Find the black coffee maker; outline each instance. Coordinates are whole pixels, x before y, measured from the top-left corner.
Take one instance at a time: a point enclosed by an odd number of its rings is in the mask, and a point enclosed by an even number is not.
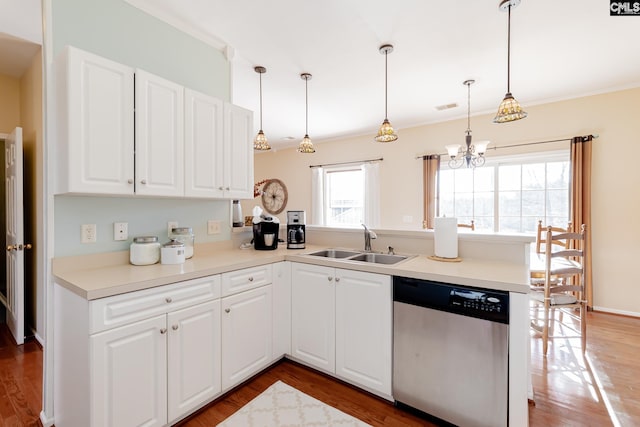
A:
[[[261,222],[253,223],[253,237],[254,248],[257,250],[273,250],[277,249],[279,228],[279,222],[274,222],[272,217],[264,217]]]
[[[305,249],[305,211],[287,211],[287,249]]]

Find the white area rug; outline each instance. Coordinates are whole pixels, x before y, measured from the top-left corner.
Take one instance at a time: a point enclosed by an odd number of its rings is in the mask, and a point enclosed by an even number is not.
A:
[[[274,427],[315,426],[319,427],[328,426],[369,426],[369,425],[314,398],[278,380],[262,393],[220,424],[219,427]]]

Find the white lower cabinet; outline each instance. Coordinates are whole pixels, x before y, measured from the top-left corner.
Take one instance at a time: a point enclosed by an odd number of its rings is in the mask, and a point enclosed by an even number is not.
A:
[[[293,358],[334,375],[386,398],[391,398],[392,346],[392,289],[391,276],[298,263],[292,263],[292,347],[291,354]]]
[[[270,284],[222,298],[222,389],[225,391],[245,380],[272,362],[272,288]]]

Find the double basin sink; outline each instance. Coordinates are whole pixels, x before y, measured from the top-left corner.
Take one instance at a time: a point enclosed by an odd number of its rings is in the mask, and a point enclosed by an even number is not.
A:
[[[370,263],[392,265],[411,257],[404,255],[365,252],[337,249],[327,249],[307,254],[313,256],[351,261],[356,261]]]

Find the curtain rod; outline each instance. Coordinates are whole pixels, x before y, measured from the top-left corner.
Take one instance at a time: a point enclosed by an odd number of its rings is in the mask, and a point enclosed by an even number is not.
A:
[[[347,165],[354,164],[371,163],[381,161],[383,161],[383,158],[378,158],[376,159],[365,160],[359,161],[341,162],[337,163],[323,164],[315,165],[311,165],[308,167],[313,168],[331,166]]]
[[[504,148],[508,148],[524,146],[552,143],[558,142],[571,141],[573,137],[571,138],[565,138],[553,140],[540,141],[525,143],[515,144],[503,146],[489,147],[488,146],[487,150],[495,150]],[[583,141],[587,139],[585,138],[592,137],[594,140],[600,136],[597,134],[590,134],[581,137]],[[426,154],[415,157],[415,159],[423,159],[430,154]],[[444,156],[448,155],[448,153],[440,153],[436,155]]]

